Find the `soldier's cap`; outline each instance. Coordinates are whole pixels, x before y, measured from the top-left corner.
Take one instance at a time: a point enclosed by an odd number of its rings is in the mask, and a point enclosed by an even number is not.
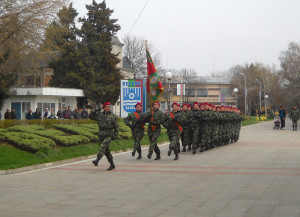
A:
[[[158,104],[160,107],[160,105],[159,101],[155,101],[152,103],[152,107],[155,103]]]
[[[191,107],[191,104],[187,104],[187,107]]]
[[[200,103],[200,106],[204,106],[205,104],[204,103]]]
[[[195,104],[199,105],[199,103],[198,102],[194,102],[193,105],[194,107]]]
[[[175,105],[179,107],[181,106],[176,102],[173,102],[171,106],[172,108],[174,104]]]
[[[188,107],[188,104],[184,103],[184,105],[183,103],[181,107],[186,106]]]
[[[108,105],[110,105],[112,104],[108,101],[104,103],[102,107],[103,108]]]
[[[142,106],[142,103],[140,102],[136,104],[135,107],[135,109],[138,105]]]

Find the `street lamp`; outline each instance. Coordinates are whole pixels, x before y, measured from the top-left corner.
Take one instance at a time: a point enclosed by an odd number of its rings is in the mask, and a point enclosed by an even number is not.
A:
[[[261,113],[261,89],[262,85],[261,87],[261,81],[258,79],[255,80],[258,81],[260,85],[259,94],[259,100],[260,106],[259,109]]]
[[[244,111],[244,115],[246,115],[247,107],[246,109],[247,105],[247,102],[246,104],[247,98],[247,88],[246,75],[243,73],[239,73],[244,76],[244,87],[245,85],[244,93],[244,105],[245,103],[244,107],[245,105]]]
[[[169,94],[169,98],[168,109],[169,113],[171,110],[171,93],[170,82],[172,78],[172,73],[170,72],[166,72],[166,77],[168,81],[169,86],[168,90]]]
[[[266,120],[267,118],[267,103],[269,96],[267,95],[265,95],[264,99],[265,97],[265,108]]]
[[[237,95],[238,91],[238,88],[234,88],[233,91],[235,94],[236,104],[236,108],[238,108],[238,99]]]

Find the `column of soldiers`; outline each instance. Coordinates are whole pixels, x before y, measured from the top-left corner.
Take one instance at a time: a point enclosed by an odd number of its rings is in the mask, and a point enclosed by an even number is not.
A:
[[[150,142],[147,158],[151,159],[153,152],[157,155],[154,160],[161,160],[161,153],[157,143],[161,130],[161,126],[165,126],[170,142],[168,156],[173,152],[175,156],[174,160],[178,160],[180,151],[180,137],[182,141],[183,152],[192,150],[192,154],[196,154],[197,148],[201,152],[223,145],[238,141],[242,117],[238,109],[226,106],[216,106],[206,103],[199,104],[198,102],[193,103],[193,106],[184,103],[181,108],[175,101],[172,105],[172,111],[165,114],[159,110],[160,106],[160,102],[153,102],[151,112],[142,113],[142,103],[137,103],[135,107],[136,111],[125,118],[125,124],[131,128],[134,140],[134,144],[132,152],[132,157],[138,152],[138,160],[142,158],[142,152],[140,142],[144,135],[145,123],[148,123],[148,134]],[[104,111],[95,110],[90,113],[89,118],[97,121],[99,128],[100,147],[98,151],[96,159],[91,162],[96,166],[103,156],[105,155],[110,165],[106,170],[114,170],[115,166],[109,145],[111,141],[117,138],[119,130],[118,121],[116,115],[112,114],[110,110],[110,102],[105,102],[102,107]]]
[[[196,154],[198,148],[200,152],[238,141],[241,127],[242,115],[238,109],[227,106],[217,106],[206,103],[202,103],[194,102],[193,105],[188,104],[184,104],[181,106],[176,102],[172,104],[172,111],[164,114],[159,110],[160,105],[158,101],[152,104],[152,111],[144,114],[142,112],[142,107],[139,102],[136,106],[136,112],[129,115],[125,120],[126,125],[132,129],[132,134],[135,141],[132,153],[133,157],[138,150],[138,159],[142,159],[142,153],[140,145],[140,141],[144,135],[144,124],[148,122],[148,133],[150,144],[147,156],[150,160],[154,150],[156,156],[155,160],[161,159],[160,151],[157,145],[157,140],[161,131],[161,125],[165,127],[170,141],[168,156],[170,156],[173,151],[175,156],[174,160],[179,160],[180,144],[180,137],[182,144],[182,152],[191,151],[192,149],[192,154]]]

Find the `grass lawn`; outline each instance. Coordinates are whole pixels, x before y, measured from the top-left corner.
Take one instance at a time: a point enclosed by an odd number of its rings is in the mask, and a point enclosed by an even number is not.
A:
[[[69,147],[64,147],[58,146],[54,149],[50,150],[47,154],[40,152],[34,154],[23,151],[13,146],[5,144],[0,144],[0,170],[14,169],[17,168],[39,164],[51,162],[73,158],[82,156],[86,156],[96,154],[99,148],[99,144],[91,143],[89,144],[77,145]],[[133,138],[128,140],[116,140],[111,142],[110,147],[111,151],[127,150],[128,148],[132,148],[133,144]],[[168,137],[166,133],[166,129],[163,128],[160,136],[158,141],[159,143],[168,141]],[[258,123],[255,116],[242,122],[242,126],[245,126]],[[141,145],[147,145],[150,143],[146,132],[142,142],[141,140]]]
[[[38,152],[34,154],[23,151],[10,145],[0,144],[0,170],[12,169],[44,163],[51,162],[73,158],[82,156],[86,156],[96,154],[99,148],[99,144],[89,144],[79,145],[68,147],[57,147],[51,150],[46,154]],[[133,138],[128,140],[116,140],[111,142],[110,147],[111,151],[124,150],[124,151],[129,148],[132,148],[133,144]],[[162,134],[160,136],[158,141],[159,143],[163,142],[168,141],[168,137],[166,133],[166,130],[162,130]],[[142,142],[141,140],[141,145],[146,145],[150,143],[146,132]]]
[[[252,118],[242,121],[242,126],[246,126],[250,125],[265,122],[261,120],[257,121],[257,118],[255,117],[250,117]],[[272,119],[266,119],[268,120],[264,120],[267,121],[274,120]]]

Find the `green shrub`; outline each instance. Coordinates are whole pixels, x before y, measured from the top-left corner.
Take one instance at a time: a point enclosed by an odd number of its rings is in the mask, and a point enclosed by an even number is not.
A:
[[[36,131],[46,130],[45,129],[43,126],[36,125],[22,126],[15,125],[17,126],[10,127],[6,129],[9,131],[18,132],[33,133]]]
[[[52,148],[56,146],[55,142],[51,139],[32,134],[20,132],[8,132],[3,134],[5,141],[14,145],[18,147],[23,150],[34,153],[40,150],[43,152],[47,152],[52,146]]]
[[[98,136],[95,135],[91,133],[80,127],[72,125],[54,125],[54,126],[56,129],[64,131],[69,133],[74,134],[80,135],[88,137],[91,141],[96,141],[98,140]]]

